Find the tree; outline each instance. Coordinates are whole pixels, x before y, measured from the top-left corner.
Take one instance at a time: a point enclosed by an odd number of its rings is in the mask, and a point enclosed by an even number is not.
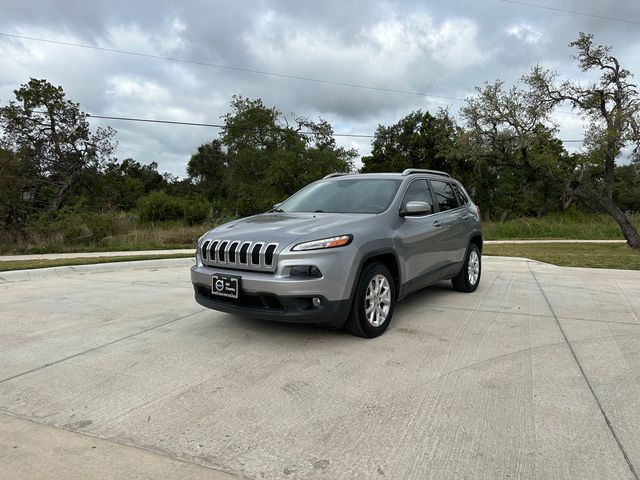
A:
[[[28,191],[24,194],[34,198],[35,206],[55,212],[61,207],[67,194],[85,168],[99,164],[110,156],[114,149],[113,137],[115,132],[110,128],[98,128],[95,133],[91,133],[86,114],[80,111],[79,105],[66,99],[62,87],[56,87],[45,80],[32,79],[15,91],[16,100],[0,108],[0,120],[3,130],[0,140],[4,146],[13,150],[21,161],[23,171],[29,173]]]
[[[451,171],[453,166],[452,157],[453,146],[459,133],[457,127],[446,110],[440,110],[434,117],[431,113],[418,110],[404,117],[395,124],[389,126],[379,125],[374,136],[371,155],[363,158],[363,165],[362,172],[393,172],[402,171],[407,168],[420,168],[444,170]]]
[[[84,205],[94,210],[129,210],[135,207],[139,198],[155,190],[165,189],[167,185],[164,176],[157,171],[158,165],[155,161],[148,164],[142,164],[130,157],[122,161],[110,160],[101,165],[95,165],[84,168],[78,180],[70,190],[66,202]]]
[[[620,166],[616,167],[615,178],[614,199],[616,203],[622,210],[627,211],[640,212],[640,162],[636,161],[628,165]]]
[[[29,199],[25,194],[25,178],[22,171],[20,161],[13,151],[0,148],[0,226],[4,230],[14,230],[25,222],[29,212]]]
[[[228,160],[226,153],[223,148],[222,142],[218,139],[215,139],[210,142],[199,146],[196,153],[191,156],[187,166],[187,173],[190,180],[195,186],[197,190],[205,196],[210,201],[224,197],[226,196],[225,187],[227,174]]]
[[[550,209],[560,208],[562,195],[557,179],[566,177],[573,169],[573,157],[569,156],[555,135],[556,127],[549,119],[553,106],[532,95],[525,89],[515,86],[509,89],[504,89],[504,83],[499,80],[477,88],[478,96],[468,99],[461,112],[467,127],[463,141],[470,162],[480,170],[476,176],[481,182],[480,192],[485,198],[480,198],[481,204],[488,206],[482,211],[493,210],[503,221],[508,214],[522,215],[539,215]]]
[[[614,197],[616,162],[625,146],[632,145],[636,156],[640,153],[640,101],[636,85],[630,82],[632,76],[629,70],[622,68],[618,59],[612,55],[612,47],[593,44],[593,35],[580,33],[577,40],[569,44],[577,50],[576,60],[582,72],[595,71],[599,73],[599,79],[589,83],[580,83],[567,80],[557,84],[557,74],[536,66],[525,80],[530,87],[530,93],[535,102],[553,107],[564,102],[569,102],[572,108],[583,116],[588,123],[584,136],[586,153],[572,174],[568,190],[587,204],[594,205],[602,209],[615,219],[628,243],[632,248],[640,248],[640,233],[617,203]]]
[[[336,146],[331,126],[325,121],[314,122],[303,117],[295,117],[291,124],[275,107],[267,107],[260,99],[254,100],[235,95],[231,103],[232,111],[224,116],[225,124],[222,134],[221,141],[226,150],[228,172],[224,188],[230,210],[236,214],[245,215],[264,211],[309,183],[331,172],[340,171],[349,172],[352,168],[356,152]]]

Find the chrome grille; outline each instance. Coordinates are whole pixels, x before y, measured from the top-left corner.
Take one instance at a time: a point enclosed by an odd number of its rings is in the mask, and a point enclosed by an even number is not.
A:
[[[201,247],[201,256],[204,264],[210,266],[217,266],[229,268],[270,271],[275,271],[277,260],[275,253],[278,247],[278,243],[256,242],[217,239],[204,241]]]

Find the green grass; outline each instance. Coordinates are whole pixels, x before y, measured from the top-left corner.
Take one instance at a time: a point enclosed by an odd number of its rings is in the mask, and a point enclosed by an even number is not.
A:
[[[562,266],[600,268],[621,269],[640,270],[640,250],[633,249],[624,244],[579,244],[565,243],[539,244],[488,244],[483,247],[483,255],[509,256],[514,257],[522,257]]]
[[[618,225],[610,216],[602,214],[589,214],[575,211],[565,215],[555,214],[537,218],[530,218],[526,217],[506,221],[502,223],[486,221],[483,224],[486,240],[521,239],[600,239],[604,240],[615,239],[624,239]],[[635,213],[630,216],[635,225],[640,229],[640,214]]]
[[[165,255],[134,255],[111,257],[70,258],[49,260],[28,260],[6,261],[0,261],[0,271],[6,271],[30,269],[79,265],[99,264],[106,263],[145,260],[170,259],[173,258],[192,258],[193,254],[167,254]]]

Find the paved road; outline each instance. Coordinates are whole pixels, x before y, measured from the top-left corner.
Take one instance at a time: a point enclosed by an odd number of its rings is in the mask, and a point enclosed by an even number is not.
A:
[[[171,260],[0,274],[0,471],[11,472],[10,479],[65,478],[230,478],[220,471],[251,479],[637,479],[640,462],[640,272],[562,268],[527,261],[487,257],[481,285],[475,294],[455,293],[444,283],[413,295],[397,307],[395,321],[384,336],[368,341],[335,331],[254,321],[202,309],[193,302],[187,271],[190,260]]]

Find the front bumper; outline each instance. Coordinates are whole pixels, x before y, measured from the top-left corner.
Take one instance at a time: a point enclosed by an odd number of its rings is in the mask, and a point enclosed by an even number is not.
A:
[[[195,299],[202,306],[224,312],[254,318],[274,321],[339,326],[344,323],[349,313],[351,305],[351,299],[331,299],[319,292],[325,292],[324,286],[331,280],[324,278],[299,280],[261,272],[233,271],[204,266],[194,266],[191,270],[191,280],[194,287]],[[235,299],[217,296],[211,293],[211,275],[216,273],[241,275],[239,298]],[[314,306],[312,300],[315,296],[320,299],[320,306]]]

